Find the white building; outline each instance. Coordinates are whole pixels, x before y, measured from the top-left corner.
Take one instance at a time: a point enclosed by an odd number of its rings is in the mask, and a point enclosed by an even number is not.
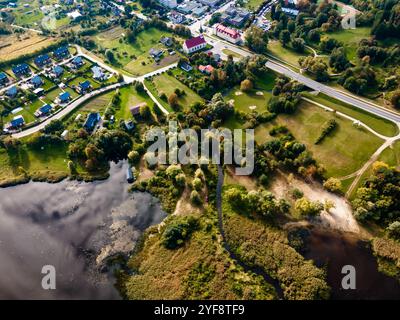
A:
[[[242,41],[241,40],[240,34],[237,30],[230,28],[227,27],[221,24],[217,24],[214,30],[216,35],[221,38],[226,40],[229,42],[236,44]]]
[[[186,40],[183,45],[183,49],[186,54],[188,54],[201,50],[206,47],[207,43],[204,38],[203,35],[200,35],[200,36],[192,38]]]

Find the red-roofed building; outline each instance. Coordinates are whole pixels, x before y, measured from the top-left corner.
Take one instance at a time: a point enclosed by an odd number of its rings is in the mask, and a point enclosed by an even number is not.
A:
[[[188,54],[198,51],[206,47],[207,43],[204,38],[203,35],[200,35],[200,36],[188,39],[184,42],[183,47],[184,52]]]
[[[240,34],[237,30],[230,28],[227,27],[221,24],[217,24],[215,27],[215,34],[219,37],[224,39],[232,43],[238,44],[241,40]]]
[[[214,68],[210,65],[205,65],[207,66],[201,65],[200,64],[198,68],[200,72],[205,73],[209,75],[213,72]]]

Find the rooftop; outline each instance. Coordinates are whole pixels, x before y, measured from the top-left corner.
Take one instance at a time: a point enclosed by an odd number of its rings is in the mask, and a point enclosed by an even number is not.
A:
[[[203,36],[201,34],[200,36],[188,39],[185,42],[186,47],[189,49],[196,46],[203,44],[206,44],[206,42]]]

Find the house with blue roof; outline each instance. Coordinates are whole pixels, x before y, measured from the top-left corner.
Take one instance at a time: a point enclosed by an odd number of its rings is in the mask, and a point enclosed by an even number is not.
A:
[[[8,127],[10,129],[17,129],[21,127],[25,124],[25,121],[22,115],[18,115],[17,117],[16,115],[6,127]]]
[[[100,121],[101,117],[99,113],[93,113],[93,112],[89,114],[83,126],[88,132],[92,132],[94,129],[97,123]]]
[[[73,57],[72,64],[75,69],[78,69],[85,64],[85,63],[84,59],[80,56],[76,56],[74,59]]]
[[[67,103],[71,98],[71,96],[69,92],[64,92],[60,94],[58,98],[60,103]]]
[[[60,66],[58,65],[54,67],[53,69],[53,73],[57,79],[59,77],[64,73],[64,69]]]
[[[9,97],[12,98],[16,96],[18,92],[17,87],[15,86],[10,87],[12,88],[7,89],[5,94]]]
[[[77,92],[81,94],[83,94],[87,92],[91,89],[91,84],[89,80],[87,80],[85,81],[80,83],[76,88]]]
[[[70,56],[70,53],[67,46],[63,46],[58,48],[53,52],[54,57],[59,60],[65,59],[66,58]]]
[[[52,106],[48,104],[44,104],[43,106],[36,110],[36,112],[34,113],[36,117],[41,117],[49,114],[52,109]]]
[[[4,72],[0,72],[0,85],[4,85],[4,84],[8,83],[9,80],[7,76]]]
[[[44,66],[49,64],[50,62],[51,64],[51,60],[50,57],[46,54],[42,54],[44,55],[37,56],[34,60],[35,65],[39,67],[40,68],[44,67]]]
[[[44,83],[42,79],[39,75],[35,75],[31,80],[32,81],[30,81],[32,85],[36,88],[40,87],[43,83]]]
[[[22,63],[12,67],[12,70],[14,74],[18,77],[24,76],[25,75],[29,75],[30,73],[31,72],[29,67],[26,63]]]

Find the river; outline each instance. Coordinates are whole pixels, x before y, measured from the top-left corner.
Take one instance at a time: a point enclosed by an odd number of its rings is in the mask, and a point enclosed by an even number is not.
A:
[[[104,272],[102,259],[119,252],[128,253],[132,250],[135,242],[146,228],[160,222],[166,217],[166,213],[162,211],[157,200],[147,193],[129,193],[125,175],[126,171],[126,163],[111,164],[110,178],[104,181],[89,183],[70,181],[53,184],[34,182],[0,190],[0,299],[120,299],[119,293],[114,287],[114,279],[110,272]],[[42,277],[41,270],[44,265],[53,265],[56,269],[56,290],[44,290],[41,285]]]

